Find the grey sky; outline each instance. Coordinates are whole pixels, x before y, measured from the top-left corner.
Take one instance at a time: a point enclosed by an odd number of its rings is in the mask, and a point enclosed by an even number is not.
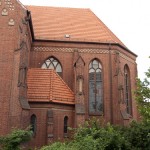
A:
[[[150,56],[150,0],[19,0],[25,5],[34,5],[53,6],[64,7],[85,8],[90,8],[107,26],[129,49],[138,55],[137,61],[138,67],[138,74],[140,78],[144,78],[144,72],[147,71],[147,70],[150,65],[150,59],[148,59],[148,56]]]

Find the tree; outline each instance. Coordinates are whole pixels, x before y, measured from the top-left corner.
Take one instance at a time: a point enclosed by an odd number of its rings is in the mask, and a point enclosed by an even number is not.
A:
[[[138,104],[138,108],[141,116],[142,116],[142,120],[145,122],[150,123],[150,66],[147,72],[145,72],[146,78],[145,77],[144,81],[142,81],[139,79],[137,79],[137,90],[135,91],[137,104]]]

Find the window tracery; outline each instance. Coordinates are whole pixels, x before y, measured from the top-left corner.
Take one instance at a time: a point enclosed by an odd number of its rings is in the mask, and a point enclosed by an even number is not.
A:
[[[102,67],[100,63],[97,59],[93,59],[95,60],[92,60],[89,66],[89,113],[100,114],[103,112],[103,93],[102,76]]]
[[[62,75],[62,69],[61,65],[58,60],[53,57],[51,57],[46,60],[45,61],[42,66],[41,68],[44,69],[52,69],[56,71],[61,77]]]
[[[130,76],[129,69],[127,65],[125,65],[124,70],[124,80],[125,92],[125,96],[126,110],[128,114],[131,114],[131,95],[130,80]]]

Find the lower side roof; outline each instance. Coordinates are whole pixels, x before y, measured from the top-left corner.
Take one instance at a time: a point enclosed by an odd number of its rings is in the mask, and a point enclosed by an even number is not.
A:
[[[28,70],[27,80],[27,84],[28,88],[27,93],[28,101],[31,102],[50,102],[59,103],[70,104],[74,104],[75,102],[75,97],[73,92],[72,91],[63,80],[54,70],[48,69],[34,68],[32,68]]]

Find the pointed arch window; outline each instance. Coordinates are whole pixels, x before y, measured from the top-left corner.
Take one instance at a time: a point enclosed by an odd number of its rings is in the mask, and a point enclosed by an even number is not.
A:
[[[125,88],[124,86],[125,90],[124,93],[125,91],[125,95],[124,98],[125,96],[126,109],[127,113],[131,115],[132,111],[131,110],[131,89],[130,80],[130,76],[129,69],[127,65],[125,65],[124,70],[124,84]]]
[[[102,76],[102,67],[100,63],[97,59],[93,59],[89,65],[89,113],[92,114],[102,114],[103,110],[103,93]]]
[[[64,119],[64,134],[67,134],[68,132],[68,128],[67,130],[68,126],[68,116],[65,116]]]
[[[41,68],[44,69],[54,69],[61,77],[62,75],[62,68],[60,63],[56,58],[52,57],[51,57],[46,60],[45,61],[43,64]]]
[[[31,129],[31,130],[33,133],[34,136],[36,134],[37,120],[36,115],[33,114],[30,119]]]

